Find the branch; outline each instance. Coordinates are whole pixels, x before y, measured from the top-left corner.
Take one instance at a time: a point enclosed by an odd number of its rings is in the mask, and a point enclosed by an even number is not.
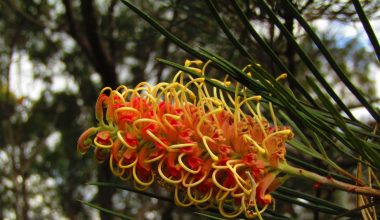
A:
[[[115,66],[113,59],[108,49],[102,40],[99,33],[98,20],[95,14],[95,9],[92,0],[81,0],[81,10],[83,18],[85,32],[88,40],[91,47],[91,60],[94,66],[96,71],[101,75],[104,86],[117,87],[117,80]]]
[[[91,49],[87,38],[86,38],[78,27],[74,18],[72,10],[71,0],[63,0],[63,3],[65,7],[66,13],[66,17],[69,27],[69,29],[68,34],[74,38],[74,39],[82,49],[87,56],[90,57],[91,55]]]
[[[115,46],[113,33],[115,26],[114,20],[113,17],[114,13],[114,9],[116,5],[118,2],[118,0],[112,0],[110,3],[110,4],[107,11],[107,21],[106,19],[107,24],[105,25],[108,29],[108,43],[111,56],[113,54],[115,54]]]
[[[359,186],[346,183],[335,179],[331,177],[325,177],[315,173],[306,170],[301,168],[292,167],[286,163],[283,163],[279,165],[278,169],[283,172],[293,176],[301,177],[306,179],[314,181],[318,183],[331,186],[335,188],[343,190],[348,192],[371,196],[380,197],[380,190],[373,188],[365,186]]]
[[[171,32],[172,27],[173,29],[174,24],[178,19],[178,4],[176,4],[173,8],[173,15],[169,22],[168,29]],[[161,55],[160,56],[164,58],[167,57],[169,50],[169,46],[171,42],[170,42],[169,38],[164,38],[162,45]],[[157,83],[159,83],[162,79],[162,75],[165,68],[165,65],[159,62],[157,62],[155,67],[159,66],[158,67],[157,74],[156,73]]]

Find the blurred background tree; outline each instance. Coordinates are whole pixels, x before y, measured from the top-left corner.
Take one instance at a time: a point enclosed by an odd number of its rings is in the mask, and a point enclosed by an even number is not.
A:
[[[123,211],[138,218],[186,219],[180,213],[184,209],[174,208],[172,204],[130,193],[122,192],[109,188],[96,188],[84,184],[90,181],[109,181],[113,179],[106,164],[98,167],[90,157],[81,158],[76,152],[76,141],[82,130],[95,122],[93,108],[99,89],[105,86],[115,87],[120,84],[133,86],[142,81],[156,82],[164,81],[170,77],[172,69],[154,60],[157,56],[181,63],[190,56],[184,52],[117,0],[102,1],[84,0],[78,1],[64,0],[60,1],[32,0],[18,1],[0,0],[0,108],[0,168],[0,219],[31,219],[50,218],[87,219],[97,217],[111,219],[109,215],[95,212],[82,206],[76,199],[93,200],[103,207]],[[195,47],[204,47],[228,59],[237,66],[245,66],[249,61],[238,52],[215,20],[206,2],[173,0],[150,1],[133,1],[137,6],[156,19],[179,38]],[[375,97],[375,88],[370,70],[374,62],[368,48],[355,37],[348,39],[340,33],[325,31],[322,39],[338,59],[338,63],[347,71],[354,82],[365,84],[363,91],[371,97]],[[288,69],[296,75],[300,83],[309,74],[292,47],[260,8],[252,1],[241,1],[244,13],[286,65]],[[351,2],[341,0],[317,1],[294,0],[292,4],[311,22],[326,18],[328,24],[338,20],[341,25],[350,25],[358,19]],[[217,1],[216,7],[236,36],[247,48],[249,54],[275,75],[282,72],[251,37],[234,13],[233,5],[228,1]],[[280,1],[268,1],[281,17],[283,23],[327,76],[332,70],[325,66],[326,62],[297,24],[293,16]],[[366,0],[363,4],[366,14],[377,20],[380,2]],[[356,102],[339,87],[339,79],[329,79],[348,104],[355,106]],[[295,218],[299,214],[293,205],[283,208]],[[153,189],[156,193],[166,195],[158,188]],[[294,82],[289,81],[289,87],[294,88]],[[314,218],[318,218],[318,213],[314,213]]]

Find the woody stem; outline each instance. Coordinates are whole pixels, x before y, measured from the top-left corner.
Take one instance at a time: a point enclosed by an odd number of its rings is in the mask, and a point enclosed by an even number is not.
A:
[[[378,197],[380,197],[380,190],[372,188],[365,186],[360,186],[354,185],[337,180],[331,177],[325,177],[315,173],[299,168],[298,168],[291,166],[285,162],[279,164],[278,169],[279,170],[290,175],[307,179],[323,184],[328,185],[348,192],[366,195]]]

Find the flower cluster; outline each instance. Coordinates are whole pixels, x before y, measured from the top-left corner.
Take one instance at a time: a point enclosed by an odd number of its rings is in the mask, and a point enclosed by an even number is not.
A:
[[[285,140],[292,137],[292,133],[288,128],[278,126],[273,115],[274,126],[270,125],[260,112],[260,96],[247,97],[246,89],[236,83],[231,93],[206,84],[204,74],[208,63],[204,64],[200,61],[186,61],[185,66],[198,73],[202,77],[194,78],[181,71],[176,74],[172,82],[165,82],[152,86],[145,82],[139,84],[133,89],[121,86],[114,90],[105,87],[101,92],[96,104],[96,117],[99,123],[97,127],[90,128],[82,134],[78,141],[78,151],[84,155],[91,147],[95,147],[95,159],[100,162],[108,161],[112,172],[123,180],[132,178],[136,188],[144,190],[156,182],[174,190],[174,200],[177,205],[184,206],[194,205],[201,208],[217,207],[223,216],[233,218],[243,213],[248,217],[258,216],[273,201],[270,193],[281,183],[276,167],[285,160]],[[231,83],[226,76],[224,81],[212,80],[216,84],[232,88]]]

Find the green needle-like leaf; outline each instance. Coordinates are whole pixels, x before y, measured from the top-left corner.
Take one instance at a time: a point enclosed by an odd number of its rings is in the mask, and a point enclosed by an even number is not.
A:
[[[301,58],[303,62],[307,65],[310,70],[323,87],[338,105],[348,116],[351,120],[356,120],[354,116],[353,116],[351,112],[338,96],[327,82],[320,72],[318,70],[309,57],[298,44],[295,40],[292,35],[286,28],[279,20],[273,11],[267,4],[264,0],[256,0],[261,8],[268,14],[275,24],[281,31],[285,36],[287,39],[289,43],[291,43]]]
[[[115,211],[104,208],[92,203],[81,200],[77,200],[80,202],[88,206],[96,209],[102,212],[108,213],[109,214],[113,216],[121,218],[121,219],[134,220],[134,218],[128,216]]]
[[[173,199],[165,197],[160,196],[156,194],[145,191],[141,191],[127,186],[122,184],[115,183],[109,182],[92,182],[87,184],[90,185],[105,187],[110,187],[125,190],[140,194],[153,198],[157,198],[156,199],[165,201],[169,202],[173,202]]]
[[[318,211],[326,213],[336,215],[340,213],[336,210],[330,207],[323,206],[307,202],[301,200],[296,197],[288,195],[282,194],[276,191],[277,192],[272,192],[272,193],[275,198],[289,202],[293,203],[291,204],[296,204],[301,206],[307,208]]]
[[[331,103],[320,90],[318,86],[316,85],[314,81],[309,79],[308,81],[309,83],[318,95],[318,96],[327,108],[331,112],[334,117],[339,128],[343,130],[346,137],[342,140],[348,147],[349,141],[348,143],[349,140],[352,144],[350,148],[351,149],[355,151],[361,155],[367,160],[368,160],[379,169],[380,167],[380,157],[378,153],[372,148],[367,145],[365,141],[361,140],[355,135],[353,134],[344,122],[341,116]]]
[[[294,83],[297,88],[304,97],[315,107],[317,107],[317,106],[313,99],[308,93],[304,87],[295,79],[294,75],[286,66],[271,48],[267,43],[253,27],[236,1],[232,1],[232,4],[237,12],[237,14],[247,29],[253,37],[259,44],[269,56],[274,63],[284,72],[289,74],[289,76]]]
[[[181,48],[190,54],[191,54],[196,57],[201,58],[202,58],[201,54],[189,45],[178,38],[173,34],[168,31],[167,29],[162,26],[151,17],[147,14],[129,2],[130,1],[123,0],[120,1],[124,4],[145,20],[156,29],[166,37]]]
[[[353,3],[355,7],[356,11],[367,34],[374,48],[376,54],[379,61],[380,63],[380,45],[369,21],[359,1],[360,0],[352,0]]]
[[[233,35],[223,20],[219,15],[219,14],[216,9],[214,4],[211,0],[207,0],[206,2],[214,17],[228,38],[240,52],[243,56],[249,59],[252,64],[252,60],[255,63],[254,59],[246,50],[243,46]]]
[[[225,218],[221,218],[218,216],[212,215],[214,214],[210,214],[199,212],[194,212],[194,214],[199,215],[205,217],[207,217],[209,219],[221,220],[225,220]]]
[[[372,107],[368,102],[363,96],[361,92],[356,88],[336,62],[330,53],[324,45],[317,35],[308,24],[305,19],[301,16],[297,10],[289,0],[285,0],[284,2],[287,6],[287,7],[295,17],[311,38],[324,56],[332,68],[338,76],[347,87],[363,105],[373,117],[376,121],[380,122],[380,115]]]
[[[334,209],[339,213],[347,211],[348,210],[331,202],[305,193],[286,187],[282,186],[278,188],[277,191],[282,193],[298,197],[310,202],[314,203],[318,205],[327,207],[328,208]]]
[[[288,144],[293,147],[301,153],[301,152],[307,155],[314,157],[314,158],[323,159],[323,156],[318,152],[314,149],[309,147],[304,146],[303,144],[294,139],[292,140],[287,141]]]

